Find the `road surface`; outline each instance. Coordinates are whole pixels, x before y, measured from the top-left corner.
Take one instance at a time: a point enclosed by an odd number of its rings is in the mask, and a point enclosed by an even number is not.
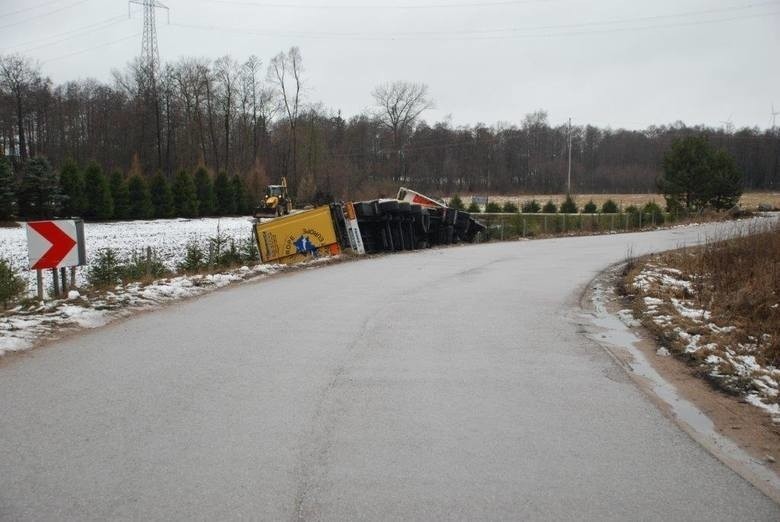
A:
[[[671,248],[700,240],[703,229],[687,228],[650,233],[489,244],[409,253],[303,271],[218,292],[58,342],[0,366],[0,520],[690,520],[780,520],[780,508],[699,446],[658,411],[601,348],[578,331],[578,296],[592,278],[611,263],[645,251]]]

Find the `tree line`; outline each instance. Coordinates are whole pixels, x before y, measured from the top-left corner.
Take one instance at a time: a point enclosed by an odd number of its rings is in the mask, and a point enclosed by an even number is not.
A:
[[[23,163],[19,174],[15,173],[12,163],[5,158],[0,158],[0,222],[14,218],[29,219],[60,217],[82,217],[91,221],[182,217],[187,218],[211,216],[246,215],[252,211],[252,202],[242,180],[236,175],[229,177],[224,171],[213,177],[203,165],[195,170],[194,175],[182,169],[170,181],[161,171],[150,177],[142,175],[137,165],[126,175],[118,169],[106,175],[97,162],[92,161],[83,170],[72,160],[66,161],[58,173],[44,157],[36,156]]]
[[[309,90],[300,50],[294,47],[271,58],[266,66],[256,55],[240,62],[229,56],[217,59],[185,58],[165,65],[153,76],[137,61],[114,73],[112,82],[81,80],[55,85],[32,60],[18,55],[0,56],[0,154],[9,158],[19,178],[29,158],[46,157],[58,172],[71,160],[82,166],[95,162],[105,172],[126,174],[128,184],[137,173],[149,188],[161,178],[174,187],[181,171],[193,173],[202,168],[212,175],[215,186],[222,173],[243,183],[250,205],[258,202],[267,184],[286,176],[296,202],[312,202],[320,197],[359,199],[393,194],[401,184],[437,195],[460,193],[559,193],[566,189],[567,149],[571,131],[573,192],[656,192],[664,156],[675,139],[704,135],[712,145],[733,155],[747,190],[776,189],[780,184],[780,133],[777,129],[688,127],[681,122],[642,130],[611,129],[587,125],[571,127],[551,124],[545,111],[534,111],[515,124],[454,126],[447,121],[427,123],[424,114],[434,103],[426,85],[408,82],[383,83],[370,93],[375,107],[348,118],[307,97]]]

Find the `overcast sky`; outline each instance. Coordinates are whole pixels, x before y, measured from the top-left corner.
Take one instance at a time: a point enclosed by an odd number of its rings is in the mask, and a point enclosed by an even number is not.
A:
[[[228,53],[240,61],[254,53],[267,63],[272,56],[293,45],[299,46],[304,60],[307,102],[318,102],[349,117],[372,105],[371,89],[383,81],[405,80],[427,83],[437,108],[424,115],[429,122],[451,118],[453,125],[520,123],[524,115],[537,109],[547,110],[552,124],[564,122],[571,115],[575,124],[638,128],[681,120],[688,124],[722,125],[729,117],[735,126],[769,127],[772,102],[780,110],[780,1],[698,0],[483,0],[164,0],[170,11],[170,25],[165,10],[157,10],[160,56],[164,62],[183,56],[217,57]],[[44,73],[57,82],[89,77],[110,81],[112,68],[121,68],[140,51],[143,20],[141,5],[129,10],[126,0],[0,0],[0,53],[20,52],[39,60]]]

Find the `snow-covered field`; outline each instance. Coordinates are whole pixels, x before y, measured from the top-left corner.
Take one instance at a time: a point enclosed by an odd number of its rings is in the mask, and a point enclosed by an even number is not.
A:
[[[184,256],[186,244],[191,241],[197,241],[204,250],[208,251],[208,239],[219,234],[239,242],[252,236],[251,217],[229,217],[222,218],[176,219],[85,224],[85,237],[88,262],[92,260],[97,251],[104,248],[116,249],[120,258],[129,258],[134,252],[141,253],[148,247],[152,248],[169,269],[174,269]],[[31,293],[35,288],[35,272],[28,270],[26,231],[24,226],[13,228],[0,228],[0,257],[10,261],[13,267],[28,279],[28,287]],[[77,270],[77,281],[81,284],[85,281],[86,271],[83,267]],[[51,284],[47,278],[47,289]]]

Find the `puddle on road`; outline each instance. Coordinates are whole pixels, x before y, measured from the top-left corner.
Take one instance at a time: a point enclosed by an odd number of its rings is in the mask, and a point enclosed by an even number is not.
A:
[[[665,380],[654,368],[638,345],[643,339],[638,335],[618,317],[608,310],[607,305],[610,299],[617,268],[604,273],[591,284],[589,303],[592,307],[590,313],[581,315],[588,322],[584,325],[585,335],[605,348],[617,361],[649,391],[659,399],[677,423],[693,438],[731,468],[748,480],[776,501],[780,503],[780,478],[770,469],[766,468],[762,462],[749,454],[730,439],[717,432],[714,422],[695,405],[680,395],[674,386]],[[620,356],[615,350],[628,352],[630,360]]]

